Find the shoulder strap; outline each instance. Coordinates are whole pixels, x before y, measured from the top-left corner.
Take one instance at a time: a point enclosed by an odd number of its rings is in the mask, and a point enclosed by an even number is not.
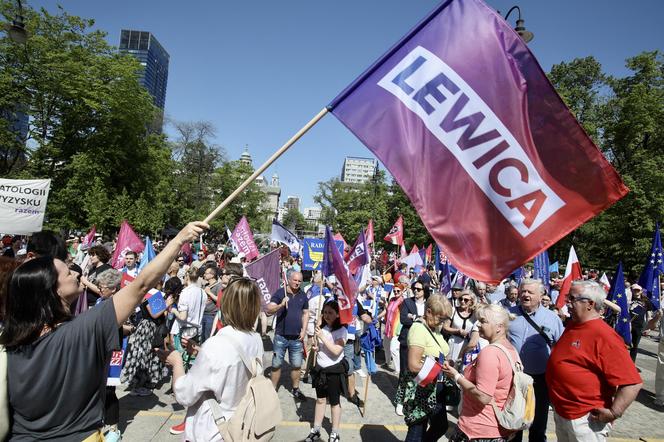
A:
[[[438,347],[439,347],[440,352],[442,353],[442,348],[440,345],[440,344],[428,326],[422,321],[420,321],[420,322],[429,333]]]
[[[519,309],[522,314],[522,315],[526,320],[543,338],[547,344],[550,348],[553,346],[553,341],[546,334],[540,326],[534,322],[534,320],[523,310],[521,306],[519,306]]]
[[[252,378],[256,376],[259,370],[258,367],[263,365],[259,362],[257,357],[254,361],[249,360],[249,359],[242,349],[242,348],[235,338],[229,334],[225,336],[229,341],[232,345],[240,357],[243,363],[250,373]]]
[[[503,345],[497,343],[493,343],[488,345],[493,346],[499,348],[505,355],[508,359],[512,368],[513,373],[517,372],[515,363],[512,358],[508,351]]]

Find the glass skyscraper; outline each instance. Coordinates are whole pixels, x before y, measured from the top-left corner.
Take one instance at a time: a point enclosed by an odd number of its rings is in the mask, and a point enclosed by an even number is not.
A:
[[[170,56],[154,36],[150,32],[131,30],[121,30],[119,51],[124,53],[128,53],[137,58],[143,67],[140,78],[141,83],[148,91],[153,98],[154,104],[163,111],[165,103],[168,75],[169,60]]]

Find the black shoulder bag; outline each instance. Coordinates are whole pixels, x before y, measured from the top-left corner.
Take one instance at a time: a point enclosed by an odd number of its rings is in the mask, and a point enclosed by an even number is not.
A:
[[[549,347],[551,349],[554,343],[538,324],[536,324],[529,314],[528,314],[523,310],[521,306],[519,306],[519,309],[523,316],[526,320],[543,338]]]

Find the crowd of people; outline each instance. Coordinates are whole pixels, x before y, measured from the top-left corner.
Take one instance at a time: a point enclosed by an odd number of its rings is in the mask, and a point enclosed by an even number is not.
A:
[[[322,422],[329,403],[331,416],[330,442],[341,441],[341,398],[362,407],[355,379],[376,373],[376,353],[383,353],[384,369],[392,373],[397,386],[393,409],[408,426],[406,441],[436,441],[449,431],[448,412],[459,416],[450,441],[521,441],[523,434],[501,427],[495,412],[507,403],[516,366],[532,378],[535,400],[534,419],[528,430],[529,441],[545,441],[549,410],[552,406],[558,440],[604,440],[614,421],[620,418],[636,397],[643,383],[634,363],[642,333],[656,325],[662,313],[652,310],[639,284],[625,284],[631,313],[632,343],[628,347],[612,327],[614,305],[606,300],[606,291],[592,272],[573,282],[562,309],[555,308],[562,280],[555,275],[547,283],[524,274],[519,280],[507,279],[496,285],[458,276],[447,290],[433,265],[413,269],[397,261],[370,263],[371,278],[358,287],[350,323],[341,323],[338,279],[302,269],[302,262],[282,250],[282,285],[264,306],[258,284],[246,275],[244,255],[197,241],[208,225],[198,222],[189,224],[172,239],[156,245],[160,253],[140,270],[141,255],[130,251],[124,254],[124,265],[117,270],[108,264],[114,251],[113,241],[84,245],[78,237],[66,242],[46,231],[28,238],[7,238],[0,262],[0,343],[6,351],[10,417],[9,440],[120,440],[120,405],[114,388],[121,383],[135,396],[146,396],[170,378],[175,401],[187,408],[186,418],[169,430],[189,441],[222,441],[218,421],[231,418],[254,374],[245,361],[262,360],[270,329],[273,351],[269,376],[275,389],[286,386],[296,401],[307,400],[300,383],[310,382],[316,394],[314,417],[306,442],[322,439]],[[660,340],[656,404],[664,407],[664,354]],[[110,382],[109,365],[120,350],[123,362],[117,382]],[[153,303],[146,294],[158,290],[164,303]],[[434,366],[441,372],[428,380]],[[289,374],[281,376],[285,364]]]

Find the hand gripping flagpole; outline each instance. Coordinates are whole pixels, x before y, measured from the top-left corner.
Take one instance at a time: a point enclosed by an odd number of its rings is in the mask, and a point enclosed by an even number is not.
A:
[[[287,150],[296,142],[312,127],[328,113],[328,107],[325,107],[312,119],[293,136],[262,165],[250,176],[216,208],[205,218],[204,222],[208,224],[225,208],[247,187]]]

